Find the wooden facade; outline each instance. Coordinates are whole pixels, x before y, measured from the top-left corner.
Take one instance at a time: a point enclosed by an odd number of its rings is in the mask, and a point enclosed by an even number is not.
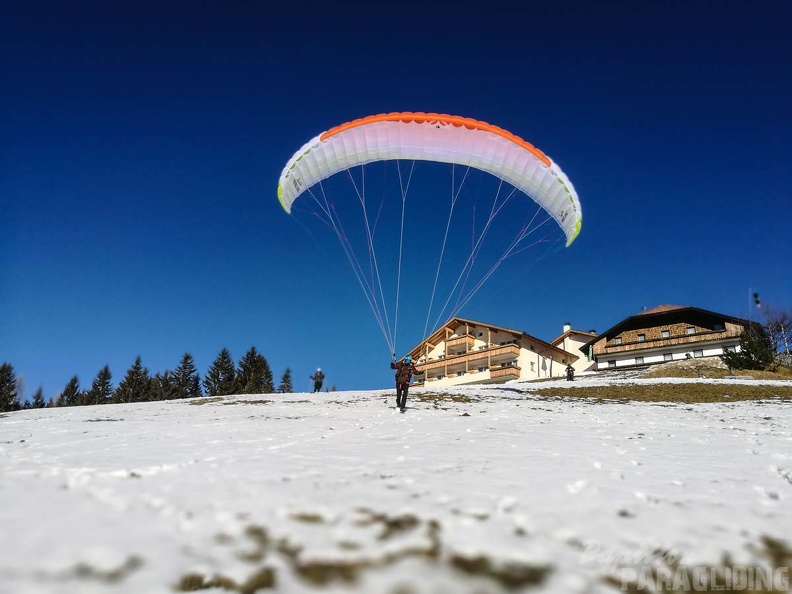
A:
[[[611,368],[616,362],[645,361],[647,356],[665,353],[652,363],[686,357],[690,352],[720,354],[725,350],[733,348],[739,343],[739,338],[746,327],[754,322],[688,306],[661,306],[627,318],[590,341],[585,346],[590,346],[599,366],[603,363],[610,363]]]

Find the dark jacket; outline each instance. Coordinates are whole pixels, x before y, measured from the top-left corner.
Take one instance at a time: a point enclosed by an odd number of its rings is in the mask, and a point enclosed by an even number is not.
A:
[[[423,372],[417,370],[413,362],[407,363],[402,360],[391,363],[391,368],[396,370],[395,379],[398,384],[408,384],[410,381],[413,374],[422,374]]]

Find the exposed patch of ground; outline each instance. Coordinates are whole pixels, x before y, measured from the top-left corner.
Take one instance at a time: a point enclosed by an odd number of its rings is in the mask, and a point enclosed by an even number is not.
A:
[[[487,580],[507,591],[542,585],[554,568],[550,565],[534,564],[512,561],[503,561],[486,554],[468,555],[445,549],[442,541],[440,523],[433,519],[425,520],[411,514],[391,516],[370,509],[360,508],[355,511],[357,517],[353,522],[359,526],[370,527],[377,532],[377,539],[382,541],[397,538],[402,534],[416,531],[423,535],[422,542],[393,547],[385,553],[372,556],[370,551],[340,559],[304,559],[304,547],[286,538],[272,538],[265,527],[251,525],[245,532],[245,542],[237,543],[225,535],[216,539],[218,543],[245,547],[245,554],[238,556],[245,561],[257,566],[243,583],[218,573],[210,576],[194,573],[185,574],[173,588],[178,592],[184,592],[217,589],[245,594],[276,588],[277,572],[270,560],[276,557],[287,564],[294,574],[320,591],[326,588],[354,589],[365,573],[388,567],[407,558],[416,558],[439,567],[444,566],[458,572]],[[356,548],[343,545],[342,549],[350,551]]]
[[[191,405],[202,405],[215,402],[220,402],[224,400],[224,397],[217,396],[215,397],[208,397],[200,398],[193,400],[188,403]]]
[[[558,569],[551,565],[502,560],[485,553],[467,554],[443,546],[441,525],[435,520],[425,520],[413,515],[394,516],[368,509],[358,509],[356,524],[379,530],[380,539],[389,539],[403,532],[421,531],[425,543],[395,548],[383,555],[348,555],[341,559],[303,559],[304,547],[286,537],[272,538],[265,527],[252,525],[245,531],[243,542],[235,542],[233,538],[225,536],[216,542],[230,546],[243,546],[247,552],[239,557],[254,566],[245,581],[237,581],[219,573],[209,576],[198,573],[185,574],[173,588],[178,592],[221,590],[243,594],[252,594],[277,588],[278,572],[275,567],[284,563],[272,563],[276,557],[287,565],[296,576],[319,591],[327,589],[355,591],[364,574],[382,569],[409,557],[419,559],[436,567],[489,581],[492,586],[487,592],[524,592],[540,586]],[[755,559],[751,568],[750,587],[734,587],[735,580],[745,577],[746,566],[735,565],[730,554],[725,552],[720,562],[693,566],[683,565],[684,556],[659,549],[648,559],[642,554],[634,558],[639,560],[612,566],[602,574],[601,581],[616,590],[637,594],[643,592],[735,591],[758,592],[789,592],[789,582],[778,583],[778,578],[785,579],[792,564],[792,550],[788,542],[763,535],[756,544],[748,547]],[[416,594],[412,588],[404,586],[392,591],[407,594]],[[341,546],[347,552],[357,549]],[[633,567],[630,563],[640,563],[640,567]],[[767,576],[777,579],[767,582]],[[634,571],[622,572],[632,567]]]
[[[650,367],[638,376],[644,378],[665,378],[669,377],[692,378],[722,379],[729,377],[741,377],[770,380],[792,380],[792,368],[786,367],[780,367],[775,371],[737,370],[729,370],[725,364],[717,357],[707,357],[709,358],[674,361]]]
[[[413,398],[421,402],[433,404],[436,406],[440,403],[446,402],[465,403],[469,403],[478,401],[478,398],[471,397],[463,394],[455,394],[440,392],[423,392],[418,391],[411,393],[410,398]]]
[[[792,385],[784,386],[729,384],[673,383],[675,384],[650,384],[599,386],[585,386],[570,388],[543,388],[537,387],[526,392],[545,397],[592,399],[602,401],[612,400],[650,402],[669,402],[691,404],[698,403],[731,402],[746,400],[764,400],[771,399],[792,400]]]
[[[615,380],[679,378],[702,379],[724,379],[729,378],[769,380],[790,380],[790,385],[776,386],[757,384],[682,383],[664,384],[616,383],[612,385],[586,385],[584,376],[578,377],[572,385],[561,387],[542,387],[561,378],[550,378],[524,384],[517,392],[553,398],[577,398],[601,401],[626,401],[695,403],[714,402],[733,402],[743,400],[792,399],[792,368],[781,367],[776,371],[731,371],[716,356],[700,359],[689,359],[656,365],[647,368],[604,372],[599,376],[607,379],[610,374]]]

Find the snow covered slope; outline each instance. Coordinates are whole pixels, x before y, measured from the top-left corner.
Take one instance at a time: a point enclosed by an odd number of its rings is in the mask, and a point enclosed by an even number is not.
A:
[[[175,591],[432,593],[533,592],[619,592],[605,577],[624,577],[624,567],[645,565],[660,555],[688,566],[720,563],[724,552],[743,565],[768,562],[761,554],[763,538],[778,543],[792,534],[792,408],[783,400],[690,405],[596,402],[584,399],[547,399],[522,393],[527,384],[457,389],[441,397],[413,389],[405,415],[397,411],[390,391],[246,396],[127,405],[29,410],[0,416],[0,594],[170,593]],[[578,386],[606,381],[589,377]]]

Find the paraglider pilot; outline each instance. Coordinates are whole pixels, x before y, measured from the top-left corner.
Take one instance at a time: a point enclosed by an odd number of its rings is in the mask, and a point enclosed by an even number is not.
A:
[[[315,375],[308,377],[314,381],[314,393],[320,392],[323,384],[324,376],[323,372],[322,372],[321,368],[317,368]]]
[[[403,360],[395,362],[395,354],[391,364],[391,369],[396,370],[395,376],[397,395],[397,407],[404,413],[406,406],[406,401],[409,385],[413,374],[423,374],[423,371],[418,371],[415,366],[410,355],[405,356]]]

